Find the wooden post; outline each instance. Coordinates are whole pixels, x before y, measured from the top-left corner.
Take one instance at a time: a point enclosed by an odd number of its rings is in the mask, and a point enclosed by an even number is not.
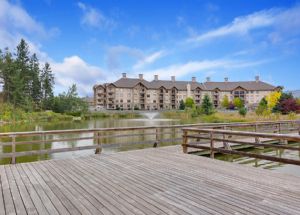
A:
[[[258,132],[258,124],[255,123],[255,132]]]
[[[156,128],[155,131],[156,131],[156,135],[155,142],[153,146],[155,148],[158,146],[159,142],[159,128]]]
[[[182,145],[183,149],[183,153],[187,153],[188,151],[186,144],[188,143],[187,132],[188,131],[184,131],[183,138],[183,144]]]
[[[98,133],[97,131],[96,135],[97,145],[98,145],[95,151],[95,154],[100,154],[102,151],[102,146],[100,136],[101,136],[99,131]]]
[[[255,137],[255,142],[258,144],[262,143],[261,142],[259,137]]]
[[[14,134],[12,137],[12,145],[11,149],[12,147],[11,153],[12,151],[11,164],[15,164],[16,162],[16,158],[15,154],[16,150],[16,137]]]
[[[210,154],[210,158],[214,159],[214,142],[213,137],[213,133],[211,130],[210,135],[210,146],[211,150]]]
[[[278,126],[278,133],[281,133],[281,123],[279,121]]]

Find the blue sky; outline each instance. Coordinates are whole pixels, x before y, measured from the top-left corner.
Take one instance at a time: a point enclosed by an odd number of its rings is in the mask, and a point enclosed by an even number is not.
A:
[[[51,65],[56,78],[56,93],[66,90],[72,83],[76,83],[81,95],[91,95],[93,84],[113,81],[120,77],[122,72],[127,72],[129,77],[135,77],[142,72],[147,80],[153,80],[153,75],[158,74],[160,79],[169,79],[174,74],[177,80],[190,80],[192,76],[196,76],[198,81],[203,82],[208,75],[214,81],[221,81],[226,77],[233,81],[244,80],[254,80],[254,76],[259,75],[261,80],[277,85],[283,85],[287,90],[300,89],[300,75],[299,71],[300,61],[300,1],[278,0],[267,1],[255,0],[250,1],[234,0],[223,1],[181,0],[160,1],[132,0],[128,1],[102,0],[11,0],[0,0],[0,48],[8,47],[13,49],[22,37],[29,43],[31,51],[38,54],[42,62],[48,61]]]

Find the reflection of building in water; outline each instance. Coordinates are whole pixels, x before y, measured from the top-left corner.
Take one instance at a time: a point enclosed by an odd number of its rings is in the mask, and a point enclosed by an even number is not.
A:
[[[220,107],[221,102],[226,95],[230,101],[237,97],[242,99],[248,107],[257,105],[261,99],[271,92],[280,89],[280,87],[276,87],[259,80],[259,76],[256,76],[254,81],[240,81],[232,82],[225,78],[223,82],[214,82],[207,78],[206,82],[203,83],[197,82],[196,77],[192,77],[191,81],[176,81],[175,76],[171,76],[171,80],[160,80],[156,74],[151,82],[144,80],[142,73],[138,78],[128,78],[124,72],[121,78],[115,82],[96,85],[93,87],[94,93],[94,105],[99,109],[123,109],[127,110],[132,109],[155,110],[166,109],[178,109],[181,100],[185,100],[188,96],[194,99],[196,105],[200,105],[204,96],[205,95],[209,95],[215,107]]]

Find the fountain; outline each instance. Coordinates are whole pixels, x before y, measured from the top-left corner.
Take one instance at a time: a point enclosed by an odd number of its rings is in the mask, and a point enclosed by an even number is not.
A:
[[[147,118],[147,119],[152,120],[156,118],[159,114],[158,112],[142,112],[144,113],[140,113]]]

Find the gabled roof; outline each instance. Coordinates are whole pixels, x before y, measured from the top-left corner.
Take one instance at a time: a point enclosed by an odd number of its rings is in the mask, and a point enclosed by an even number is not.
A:
[[[117,87],[122,88],[132,88],[136,86],[137,84],[142,83],[145,87],[150,88],[149,82],[148,81],[134,78],[122,78],[120,79],[115,82],[112,83]]]
[[[231,91],[237,88],[238,87],[244,88],[244,89],[252,91],[257,90],[263,91],[264,90],[274,90],[276,87],[267,83],[260,81],[241,81],[237,82],[205,82],[204,85],[205,85],[207,90],[215,90],[213,89],[218,88],[222,91]]]
[[[201,87],[199,88],[204,89],[204,87],[202,83],[195,82],[181,81],[177,81],[159,80],[154,80],[150,82],[151,87],[150,88],[158,89],[159,88],[162,86],[163,86],[167,89],[172,89],[174,87],[178,89],[179,90],[187,90],[187,85],[190,84],[192,90],[196,89],[197,87]]]

